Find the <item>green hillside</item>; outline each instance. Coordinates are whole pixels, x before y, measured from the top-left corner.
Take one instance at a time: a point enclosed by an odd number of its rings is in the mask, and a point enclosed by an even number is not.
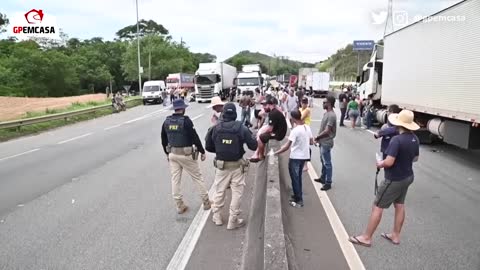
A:
[[[318,63],[316,66],[321,71],[330,72],[333,80],[340,81],[354,81],[357,75],[357,52],[353,50],[353,44],[349,44],[344,48],[339,49],[336,53],[332,55],[327,59]],[[360,70],[369,60],[371,55],[371,51],[360,52]],[[378,43],[383,44],[383,41],[379,41]]]
[[[270,75],[291,74],[298,74],[299,69],[302,67],[314,67],[314,64],[304,63],[297,61],[287,59],[284,57],[275,57],[269,56],[258,52],[243,51],[229,58],[225,62],[234,66],[239,70],[241,69],[242,65],[249,64],[260,64],[263,72]]]

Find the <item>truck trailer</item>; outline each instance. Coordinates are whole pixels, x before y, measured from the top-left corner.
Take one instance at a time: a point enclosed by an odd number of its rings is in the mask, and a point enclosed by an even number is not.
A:
[[[195,74],[194,80],[195,88],[195,98],[197,102],[210,101],[215,96],[219,96],[224,100],[229,93],[230,89],[234,87],[234,80],[237,76],[237,72],[236,68],[227,64],[222,62],[223,63],[200,63],[198,69]]]
[[[325,97],[327,96],[329,92],[330,78],[330,74],[327,72],[313,72],[307,75],[306,84],[306,88],[307,90],[312,89],[314,97]]]
[[[182,88],[183,89],[193,90],[194,88],[194,82],[193,84],[194,75],[192,74],[180,73],[177,73],[173,74],[169,74],[167,78],[166,79],[166,85],[168,89],[174,89],[172,88],[178,89]]]
[[[362,74],[357,77],[361,98],[370,100],[375,108],[374,114],[377,121],[382,124],[387,121],[387,106],[393,104],[414,112],[416,122],[422,127],[418,134],[422,142],[428,142],[433,138],[438,138],[447,143],[466,149],[480,149],[480,143],[480,75],[480,18],[478,14],[480,7],[480,0],[465,0],[422,20],[387,35],[384,39],[384,46],[376,45],[370,60],[363,68]],[[440,18],[455,18],[455,20],[444,20]]]

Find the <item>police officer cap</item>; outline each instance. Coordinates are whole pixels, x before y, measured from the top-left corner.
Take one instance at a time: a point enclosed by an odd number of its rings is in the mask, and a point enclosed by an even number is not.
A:
[[[223,117],[224,119],[235,120],[237,117],[237,111],[236,107],[234,103],[229,102],[224,105],[223,113]]]

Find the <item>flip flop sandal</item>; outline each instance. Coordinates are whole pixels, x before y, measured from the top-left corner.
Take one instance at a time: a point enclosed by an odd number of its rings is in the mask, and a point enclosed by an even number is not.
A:
[[[388,240],[391,244],[395,245],[399,245],[400,244],[399,242],[395,242],[389,237],[387,233],[381,233],[381,235],[384,239]]]
[[[351,236],[349,239],[349,241],[353,244],[362,246],[367,247],[371,247],[371,244],[369,244],[362,242],[355,236]]]

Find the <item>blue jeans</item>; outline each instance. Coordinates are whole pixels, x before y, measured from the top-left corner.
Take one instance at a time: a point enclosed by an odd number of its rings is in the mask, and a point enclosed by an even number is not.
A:
[[[289,159],[289,165],[288,163],[289,172],[292,183],[292,187],[294,195],[295,202],[303,202],[302,185],[302,175],[303,169],[305,162],[305,160],[292,159]]]
[[[332,179],[333,169],[331,158],[331,147],[322,145],[320,149],[320,157],[322,165],[321,178],[324,179],[326,184],[330,184],[332,183]]]
[[[369,109],[366,114],[366,128],[369,129],[371,128],[373,120],[373,114]]]
[[[247,108],[243,108],[242,111],[242,115],[241,122],[245,125],[251,125],[250,122],[251,114],[251,110],[248,106]]]

